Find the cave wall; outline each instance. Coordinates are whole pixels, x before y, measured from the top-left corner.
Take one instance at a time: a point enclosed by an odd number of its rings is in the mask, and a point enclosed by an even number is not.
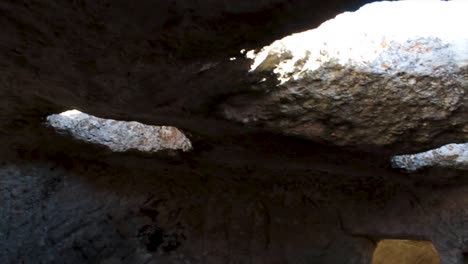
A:
[[[465,208],[468,189],[459,171],[446,172],[444,179],[440,179],[440,173],[428,171],[413,175],[393,171],[372,156],[356,153],[350,153],[301,141],[291,144],[294,140],[276,136],[260,135],[252,138],[256,147],[239,144],[224,144],[222,149],[200,151],[193,155],[150,155],[118,154],[62,136],[54,136],[52,140],[58,146],[40,145],[34,150],[24,150],[16,154],[16,158],[3,163],[0,175],[2,205],[0,213],[1,263],[15,263],[19,260],[25,263],[370,263],[377,241],[386,238],[419,239],[432,241],[439,253],[443,263],[461,263],[463,245],[468,238],[468,212]],[[285,148],[281,155],[274,148]]]
[[[225,179],[226,172],[218,171],[204,175],[200,172],[190,173],[173,168],[167,168],[157,172],[143,172],[122,173],[97,166],[82,164],[92,172],[85,176],[44,166],[9,165],[2,169],[2,198],[8,201],[1,212],[2,220],[2,263],[13,263],[20,261],[27,263],[345,263],[368,263],[373,245],[368,239],[349,235],[340,230],[340,219],[336,208],[328,208],[305,196],[308,192],[298,194],[293,186],[300,183],[296,181],[277,182],[234,179]]]
[[[0,3],[0,112],[0,263],[350,263],[370,263],[377,240],[384,238],[422,239],[433,241],[443,263],[462,263],[462,251],[468,252],[468,212],[466,208],[468,189],[464,172],[453,170],[425,170],[411,175],[389,168],[389,154],[369,149],[348,149],[285,136],[264,129],[227,121],[219,115],[219,105],[232,95],[244,95],[256,80],[246,75],[251,62],[243,57],[231,62],[241,49],[257,49],[287,34],[315,27],[325,20],[345,10],[354,10],[367,1],[309,1],[295,0],[233,1],[107,1],[4,1]],[[174,125],[184,131],[193,143],[193,151],[188,153],[173,152],[150,154],[132,152],[120,154],[58,134],[44,125],[47,116],[74,108],[101,117],[122,120],[134,120],[153,125]]]

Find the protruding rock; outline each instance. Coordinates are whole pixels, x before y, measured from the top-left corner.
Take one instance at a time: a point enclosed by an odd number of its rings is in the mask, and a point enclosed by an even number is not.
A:
[[[468,9],[468,2],[462,1],[440,2],[397,1],[393,2],[378,2],[367,5],[354,13],[345,13],[323,24],[316,29],[292,35],[277,41],[258,52],[250,52],[246,55],[254,60],[251,69],[251,73],[261,75],[254,89],[263,92],[254,99],[242,95],[227,102],[224,106],[224,116],[230,119],[274,129],[287,134],[349,146],[382,146],[398,144],[420,148],[425,144],[433,145],[450,143],[440,137],[443,133],[450,134],[450,140],[461,141],[468,139],[467,127],[468,51],[468,35],[459,25],[468,24],[468,18],[461,10]]]
[[[76,110],[71,110],[55,115],[51,115],[47,117],[47,123],[56,129],[70,134],[80,140],[109,147],[112,151],[121,152],[132,150],[138,150],[144,152],[156,152],[160,150],[169,149],[188,151],[192,148],[190,140],[180,131],[177,128],[168,126],[157,126],[145,125],[138,122],[129,122],[104,119],[89,115]]]
[[[417,170],[421,168],[432,166],[442,167],[446,167],[458,169],[468,169],[468,143],[463,144],[449,144],[436,149],[417,154],[396,156],[392,158],[392,163],[393,167],[397,168],[401,168],[409,171],[413,171]]]

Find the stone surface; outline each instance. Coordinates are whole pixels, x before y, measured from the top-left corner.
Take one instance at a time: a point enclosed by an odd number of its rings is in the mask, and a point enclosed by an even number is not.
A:
[[[244,89],[249,65],[246,59],[230,61],[230,57],[240,56],[239,50],[259,47],[288,34],[315,26],[343,11],[356,9],[369,0],[334,0],[330,1],[288,0],[239,1],[235,0],[164,0],[160,1],[146,0],[131,3],[126,0],[106,1],[81,0],[75,1],[33,1],[28,2],[6,1],[0,3],[0,26],[3,32],[0,37],[0,84],[1,133],[13,134],[22,129],[28,130],[46,116],[72,109],[77,109],[95,116],[117,120],[132,120],[147,124],[164,124],[211,137],[236,134],[242,134],[244,129],[221,119],[217,112],[217,104],[230,95],[239,93]]]
[[[397,168],[405,169],[409,171],[414,171],[423,168],[431,166],[451,168],[464,169],[468,169],[468,143],[463,144],[449,144],[436,149],[430,150],[422,153],[407,155],[402,155],[396,156],[392,158],[392,165]]]
[[[374,251],[372,264],[440,264],[440,259],[436,250],[430,241],[403,240],[395,240],[389,239],[387,240],[383,240],[378,242],[376,250]]]
[[[0,211],[0,262],[15,263],[19,260],[25,263],[118,263],[250,263],[319,263],[370,263],[376,240],[395,237],[406,238],[421,237],[433,241],[445,263],[455,263],[462,255],[447,255],[448,249],[461,247],[461,240],[468,238],[466,200],[468,188],[459,181],[428,182],[417,186],[408,178],[362,162],[335,163],[331,160],[343,153],[328,153],[329,158],[319,161],[319,154],[312,159],[296,158],[287,153],[270,156],[250,155],[248,150],[241,151],[229,162],[204,156],[187,161],[167,162],[128,156],[122,159],[115,153],[106,159],[93,159],[95,150],[86,150],[81,152],[60,153],[43,161],[31,162],[30,155],[0,168],[0,197],[3,201]],[[239,146],[224,147],[223,158]],[[43,152],[51,150],[44,146]]]
[[[67,133],[76,138],[83,141],[108,147],[113,151],[122,152],[130,150],[136,150],[144,152],[156,152],[162,150],[168,149],[188,151],[192,148],[190,140],[180,131],[176,127],[162,126],[151,126],[132,121],[128,122],[108,119],[104,119],[88,115],[77,110],[70,110],[59,114],[51,115],[47,117],[47,124],[53,127],[58,131]]]
[[[466,142],[466,70],[456,53],[463,50],[427,36],[400,42],[384,50],[389,58],[411,57],[424,62],[433,57],[441,68],[432,76],[420,75],[428,70],[426,66],[401,65],[406,72],[397,79],[393,70],[381,68],[364,79],[362,68],[352,69],[330,63],[316,69],[320,97],[312,100],[298,86],[297,93],[289,94],[291,79],[279,87],[278,75],[271,70],[249,72],[253,61],[238,53],[242,49],[256,49],[292,33],[313,28],[344,10],[356,10],[365,0],[272,0],[250,1],[227,0],[55,1],[32,1],[0,1],[0,183],[0,263],[112,263],[207,264],[230,263],[299,264],[370,263],[376,242],[384,238],[421,239],[433,241],[443,264],[460,264],[468,247],[468,181],[464,171],[430,168],[410,174],[390,168],[389,158],[397,153],[414,153],[452,142]],[[102,118],[178,127],[190,137],[194,149],[172,155],[135,151],[117,152],[73,138],[45,125],[47,116],[75,108]],[[420,45],[436,47],[437,53],[415,55]],[[254,122],[239,109],[267,118]],[[363,109],[363,115],[348,111],[350,103]],[[459,17],[434,17],[442,25]],[[319,117],[310,118],[314,104],[320,108]],[[346,90],[340,83],[355,82],[354,90]],[[359,124],[376,124],[367,133]],[[271,100],[276,94],[281,98],[283,90],[287,100]],[[388,85],[395,88],[394,96],[383,88]],[[407,130],[397,116],[415,128]],[[456,27],[444,28],[458,33],[463,20]],[[394,142],[393,148],[377,149],[389,142]],[[322,86],[322,80],[329,80],[329,90]],[[347,116],[354,121],[342,125]],[[393,59],[389,66],[398,66]]]
[[[414,1],[394,1],[368,4],[354,13],[344,13],[312,30],[295,34],[274,42],[258,51],[247,52],[247,57],[252,58],[251,75],[258,75],[259,82],[251,88],[258,92],[254,100],[242,95],[227,101],[223,109],[225,117],[240,122],[266,127],[283,133],[345,146],[361,146],[376,147],[399,145],[400,149],[409,145],[425,146],[449,139],[465,142],[468,138],[467,108],[468,104],[468,35],[459,25],[468,23],[468,17],[461,11],[468,8],[467,1],[432,2]],[[440,135],[446,135],[442,141]],[[438,20],[434,17],[445,17]]]

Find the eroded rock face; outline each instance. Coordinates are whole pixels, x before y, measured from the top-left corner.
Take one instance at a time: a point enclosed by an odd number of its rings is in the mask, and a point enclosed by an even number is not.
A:
[[[133,121],[129,122],[98,118],[94,116],[88,115],[77,110],[72,110],[59,114],[51,115],[47,117],[47,124],[53,127],[58,131],[67,133],[76,138],[83,141],[108,147],[113,151],[122,152],[129,150],[138,150],[144,152],[156,152],[162,150],[168,149],[188,151],[192,148],[191,142],[181,131],[174,127],[166,126],[154,126],[146,125]]]
[[[251,70],[254,74],[260,74],[259,83],[252,88],[260,93],[255,100],[240,96],[226,103],[223,110],[225,117],[249,124],[261,125],[291,135],[296,135],[318,141],[331,142],[338,145],[357,146],[420,145],[437,143],[441,134],[449,134],[453,140],[464,141],[468,138],[467,108],[468,70],[468,35],[457,26],[468,23],[468,19],[460,10],[468,8],[465,1],[439,2],[400,1],[369,4],[354,13],[345,13],[323,24],[319,28],[290,36],[275,42],[256,53],[252,51],[246,55],[254,60]],[[434,24],[434,17],[445,17],[440,23]]]

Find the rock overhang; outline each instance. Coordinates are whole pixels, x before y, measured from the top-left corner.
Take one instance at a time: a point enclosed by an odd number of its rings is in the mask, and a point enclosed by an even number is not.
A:
[[[324,23],[318,28],[286,37],[263,48],[258,52],[250,51],[246,56],[252,59],[251,75],[258,75],[259,83],[251,85],[254,91],[264,91],[258,98],[242,104],[240,97],[224,104],[224,116],[229,119],[253,125],[267,127],[283,133],[344,146],[371,148],[392,147],[398,151],[424,149],[454,142],[464,142],[468,139],[466,118],[468,102],[467,91],[468,36],[458,25],[468,24],[468,20],[461,10],[467,9],[467,2],[461,1],[444,2],[440,1],[399,1],[371,3],[352,13],[344,13]]]
[[[19,255],[30,261],[49,261],[56,255],[68,254],[63,259],[83,263],[91,258],[115,262],[115,249],[123,254],[129,264],[151,258],[162,261],[219,260],[220,255],[243,262],[252,262],[251,256],[278,261],[282,256],[292,263],[320,258],[326,263],[341,263],[362,255],[363,263],[373,244],[366,238],[377,233],[391,235],[405,234],[430,238],[438,248],[445,264],[458,256],[450,256],[451,250],[460,248],[460,241],[466,241],[466,210],[460,210],[466,203],[466,181],[441,179],[447,171],[437,174],[440,185],[429,182],[421,187],[422,177],[415,180],[371,163],[370,157],[380,153],[369,134],[361,134],[358,141],[332,140],[320,147],[312,143],[324,139],[318,137],[291,143],[298,139],[284,136],[284,130],[262,124],[256,126],[248,116],[246,126],[224,121],[219,115],[211,115],[220,104],[243,93],[249,95],[237,105],[252,102],[262,91],[250,94],[248,89],[229,91],[229,86],[248,83],[239,59],[229,65],[219,62],[230,38],[246,28],[241,18],[230,24],[240,29],[227,37],[218,35],[206,46],[211,34],[219,33],[220,24],[232,20],[205,20],[195,8],[195,16],[182,6],[175,7],[175,19],[166,23],[164,45],[176,44],[161,50],[157,40],[144,38],[147,19],[156,15],[148,8],[149,16],[127,17],[121,20],[132,23],[131,37],[110,27],[96,34],[95,29],[102,30],[100,2],[82,1],[65,12],[51,12],[45,1],[40,10],[18,4],[27,17],[46,17],[52,21],[55,16],[80,17],[83,21],[73,27],[58,28],[57,35],[70,41],[70,34],[77,33],[75,40],[64,47],[49,34],[22,32],[20,44],[12,53],[21,55],[24,45],[37,56],[42,50],[34,45],[47,46],[49,65],[39,64],[27,54],[14,59],[4,54],[5,62],[13,65],[15,79],[5,77],[3,113],[4,124],[12,124],[12,128],[33,128],[25,134],[1,131],[6,148],[16,148],[7,138],[26,136],[21,142],[25,154],[20,157],[23,164],[2,168],[0,195],[5,198],[2,234],[9,234],[9,238],[0,240],[11,251],[2,257],[16,261]],[[212,145],[203,152],[189,153],[190,158],[168,162],[155,155],[140,156],[133,152],[124,154],[110,153],[50,132],[37,129],[35,125],[48,114],[63,111],[71,106],[98,116],[122,120],[135,120],[148,124],[176,124],[194,131],[212,131],[203,135]],[[344,139],[355,128],[354,123],[343,123],[328,104],[320,105],[331,115],[318,116],[315,123],[301,118],[301,112],[289,113],[289,109],[280,104],[283,115],[302,126],[295,126],[291,134],[302,137],[301,131],[316,131]],[[426,125],[454,131],[452,137],[433,129],[434,135],[418,134],[423,141],[414,140],[414,134],[396,135],[399,141],[406,142],[411,148],[426,149],[426,145],[437,145],[437,136],[445,143],[459,140],[465,112],[460,107],[454,118],[440,114],[435,121]],[[140,242],[153,243],[162,235],[165,242],[161,247],[173,245],[170,253],[149,252]],[[342,145],[354,149],[365,144],[364,137],[369,139],[371,153],[347,154],[331,145]],[[415,93],[421,93],[437,79],[415,77]],[[404,118],[419,112],[415,104],[415,112],[402,107],[390,113]],[[299,86],[294,94],[280,100],[295,102],[303,97]],[[336,89],[337,110],[341,99],[347,99],[347,91]],[[248,133],[263,125],[266,134],[250,137]],[[249,8],[247,2],[231,1],[245,6],[231,9],[241,14]],[[129,8],[137,16],[145,2],[140,1]],[[389,140],[395,131],[383,126],[379,137],[387,133]],[[428,104],[425,112],[430,120],[435,105]],[[43,19],[33,20],[40,30],[44,30]],[[18,16],[20,28],[31,23]],[[368,100],[376,109],[385,102]],[[213,46],[196,57],[194,51]],[[225,138],[226,131],[232,132],[238,138]],[[305,8],[310,18],[318,10]],[[215,30],[210,30],[211,21],[219,21]],[[268,6],[268,1],[258,1],[253,5]],[[0,6],[16,6],[14,2],[3,2]],[[335,82],[349,73],[333,76]],[[173,59],[179,55],[190,62]],[[372,88],[372,79],[363,82]],[[348,78],[359,86],[358,78]],[[229,51],[243,41],[238,39]],[[204,105],[205,111],[199,111],[198,104]],[[382,115],[382,119],[391,120],[392,116]],[[271,138],[271,131],[281,132]],[[405,148],[398,148],[398,153],[405,153]],[[287,1],[286,7],[298,1]],[[190,40],[201,32],[201,38]],[[322,99],[329,95],[324,89]],[[7,22],[4,30],[12,29]],[[201,24],[203,31],[194,30]],[[339,1],[319,1],[326,4]],[[59,6],[70,2],[55,2]],[[273,118],[283,118],[274,113]],[[343,5],[352,1],[340,1]]]

